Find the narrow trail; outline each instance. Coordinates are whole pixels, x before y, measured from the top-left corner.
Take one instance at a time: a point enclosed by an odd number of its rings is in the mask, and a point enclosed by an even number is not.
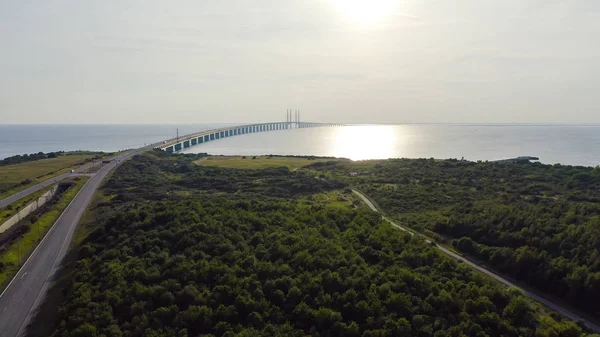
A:
[[[600,325],[594,323],[547,299],[531,291],[521,288],[512,282],[493,272],[484,268],[462,256],[451,251],[439,245],[435,244],[435,247],[445,254],[468,265],[473,268],[483,273],[508,286],[519,288],[528,296],[534,300],[541,303],[555,311],[560,313],[569,318],[575,321],[581,321],[590,329],[600,334]],[[351,190],[362,199],[367,205],[373,211],[381,214],[370,199],[362,193],[354,189]],[[383,215],[382,218],[397,228],[406,232],[413,236],[416,234],[407,228],[397,224],[390,219]],[[424,239],[428,244],[433,242],[429,239]]]

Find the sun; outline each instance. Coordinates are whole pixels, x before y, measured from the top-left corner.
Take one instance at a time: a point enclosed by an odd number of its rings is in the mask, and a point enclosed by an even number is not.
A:
[[[346,17],[352,20],[362,23],[372,23],[392,14],[397,4],[398,0],[330,0],[333,5]]]

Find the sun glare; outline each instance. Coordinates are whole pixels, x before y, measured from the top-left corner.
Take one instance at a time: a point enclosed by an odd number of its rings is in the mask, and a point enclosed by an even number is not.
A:
[[[381,19],[386,16],[391,15],[397,4],[398,0],[330,0],[336,8],[338,10],[346,17],[355,21],[362,23],[370,23]]]
[[[332,148],[333,156],[348,158],[354,160],[377,159],[387,159],[393,156],[393,150],[397,140],[392,126],[346,126],[336,129],[336,133]]]

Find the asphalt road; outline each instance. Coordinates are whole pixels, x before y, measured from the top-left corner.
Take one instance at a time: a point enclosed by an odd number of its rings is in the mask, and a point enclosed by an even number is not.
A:
[[[35,310],[40,303],[52,281],[54,273],[58,270],[62,260],[68,251],[75,229],[85,210],[99,186],[110,171],[117,166],[117,162],[123,161],[152,147],[145,147],[136,150],[132,150],[115,157],[116,162],[111,163],[104,166],[88,180],[43,239],[6,289],[0,296],[0,337],[15,337],[24,334],[25,329]]]
[[[539,302],[552,309],[575,321],[581,321],[590,329],[600,334],[600,326],[590,321],[585,319],[563,307],[540,296],[528,290],[522,288],[510,281],[504,278],[453,252],[436,244],[437,248],[444,253],[457,260],[462,262],[483,273],[508,286],[516,287],[520,289],[528,296],[534,300]],[[359,191],[353,190],[353,192],[359,196],[372,210],[379,213],[379,211],[369,199]],[[383,216],[381,217],[383,218],[395,227],[414,235],[414,233],[408,229],[395,223],[387,217]],[[431,240],[426,239],[426,243],[431,243]]]
[[[32,314],[40,303],[52,282],[53,276],[58,269],[69,248],[75,228],[97,189],[110,171],[116,166],[114,162],[101,168],[82,188],[49,231],[6,289],[0,296],[0,337],[15,337],[23,334]],[[586,320],[564,308],[529,291],[523,290],[531,298],[576,321],[582,321],[592,330],[600,333],[600,326]],[[439,250],[448,255],[509,286],[516,286],[512,282],[442,247],[436,246]],[[50,184],[66,178],[61,175],[34,186],[17,194],[23,195],[16,198],[13,202]],[[129,151],[113,158],[118,162],[150,149],[152,146]],[[354,190],[356,194],[360,196],[373,211],[379,212],[368,198],[359,192]],[[384,217],[388,221],[396,227],[413,235],[411,231]],[[77,169],[85,170],[87,165]],[[42,183],[47,185],[39,187]]]
[[[28,188],[23,190],[8,197],[0,200],[0,208],[6,206],[23,198],[44,188],[48,186],[70,177],[74,174],[68,172],[52,178],[48,179]],[[84,165],[74,170],[76,174],[91,167],[101,164],[101,161],[97,161],[97,162]]]

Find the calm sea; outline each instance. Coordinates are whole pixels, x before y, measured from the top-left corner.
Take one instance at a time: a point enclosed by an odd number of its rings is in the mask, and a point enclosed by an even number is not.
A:
[[[223,126],[225,124],[199,124],[177,125],[123,125],[0,125],[0,159],[18,154],[59,151],[94,150],[111,152],[129,148],[133,148],[175,137],[179,128],[180,135],[187,134]]]
[[[190,148],[187,152],[205,152],[213,154],[238,155],[284,154],[347,157],[355,160],[391,158],[464,158],[470,160],[496,160],[526,155],[540,157],[540,162],[552,164],[556,163],[589,166],[600,165],[600,126],[540,125],[452,125],[410,124],[406,125],[371,125],[285,130],[243,135],[219,140]],[[179,126],[173,125],[0,125],[0,158],[18,154],[38,152],[81,150],[113,151],[140,146],[176,136],[177,127],[181,135],[222,126],[225,124],[192,124]]]

